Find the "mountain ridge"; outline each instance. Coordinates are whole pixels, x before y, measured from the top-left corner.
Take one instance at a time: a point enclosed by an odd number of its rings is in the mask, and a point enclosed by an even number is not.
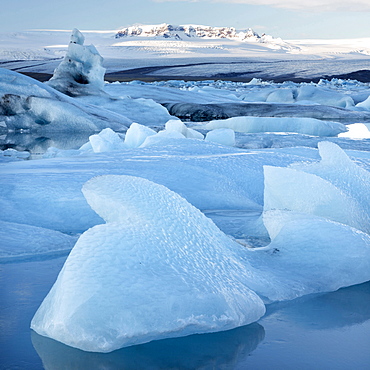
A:
[[[198,38],[210,38],[214,39],[221,38],[237,39],[240,41],[257,41],[262,40],[267,37],[269,38],[273,37],[263,34],[261,36],[251,28],[247,28],[246,30],[238,30],[233,27],[218,27],[199,25],[176,25],[165,23],[161,24],[155,25],[135,25],[119,29],[116,34],[115,38],[138,36],[145,37],[157,37],[181,39]]]

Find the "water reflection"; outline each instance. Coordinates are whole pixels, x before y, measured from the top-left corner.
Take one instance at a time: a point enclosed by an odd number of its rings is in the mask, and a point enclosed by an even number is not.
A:
[[[107,354],[86,352],[70,347],[32,332],[31,337],[33,345],[42,360],[44,368],[48,370],[71,369],[160,369],[166,369],[233,368],[235,364],[245,361],[247,356],[256,349],[259,343],[263,340],[265,335],[264,328],[257,323],[224,332],[210,334],[196,335],[180,338],[162,340],[125,348]]]
[[[323,337],[333,341],[331,349],[336,357],[343,348],[335,341],[344,331],[347,339],[354,343],[367,335],[367,323],[370,318],[370,282],[329,293],[307,296],[291,301],[267,305],[267,314],[260,320],[261,324],[256,323],[229,331],[156,341],[141,345],[129,347],[107,354],[86,352],[70,347],[32,332],[31,337],[33,345],[47,370],[72,369],[196,369],[245,368],[253,363],[268,364],[269,368],[274,368],[276,359],[281,357],[281,351],[287,351],[288,361],[294,353],[298,360],[303,356],[311,358],[310,346],[321,342]],[[297,340],[308,346],[304,351],[299,344],[297,348],[292,340]],[[352,348],[351,356],[357,357],[356,348]],[[358,328],[350,335],[348,331],[349,327]],[[253,356],[248,355],[260,346]],[[349,344],[343,343],[344,349]]]
[[[363,323],[370,319],[370,282],[357,285],[346,288],[330,293],[318,295],[310,295],[302,297],[292,301],[277,303],[268,306],[266,316],[271,316],[275,319],[281,319],[288,320],[295,323],[304,328],[323,330],[328,329],[337,329],[351,326]]]
[[[9,148],[15,149],[19,151],[28,151],[34,156],[45,153],[49,147],[54,147],[65,150],[72,149],[78,149],[89,140],[89,136],[93,133],[89,132],[81,133],[52,133],[47,136],[42,136],[35,134],[27,133],[11,132],[0,136],[0,150],[5,150]]]

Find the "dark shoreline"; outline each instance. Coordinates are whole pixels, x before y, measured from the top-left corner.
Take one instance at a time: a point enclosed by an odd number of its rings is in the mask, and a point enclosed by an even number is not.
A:
[[[297,77],[293,74],[289,74],[277,76],[268,76],[261,71],[245,72],[243,73],[217,74],[209,76],[173,76],[164,74],[162,75],[150,75],[151,72],[158,71],[162,69],[166,70],[166,67],[147,67],[143,68],[137,68],[128,70],[106,73],[104,79],[108,82],[129,82],[135,80],[139,80],[145,82],[149,82],[175,80],[194,81],[219,80],[248,83],[254,78],[259,78],[266,81],[271,81],[277,83],[281,83],[287,81],[298,83],[307,82],[307,83],[312,82],[317,83],[321,79],[332,80],[330,79],[356,80],[360,82],[366,83],[370,82],[370,70],[360,70],[345,74],[331,75],[326,75],[309,78],[303,78]],[[48,81],[52,76],[52,74],[32,72],[19,72],[42,82]],[[177,66],[173,66],[170,68],[179,67]]]

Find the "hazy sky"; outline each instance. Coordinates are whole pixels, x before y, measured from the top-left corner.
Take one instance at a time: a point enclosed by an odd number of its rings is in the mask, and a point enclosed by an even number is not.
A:
[[[0,32],[11,32],[32,29],[72,29],[76,27],[81,30],[112,30],[139,23],[144,24],[170,23],[175,25],[184,24],[198,24],[214,26],[233,26],[239,29],[252,28],[259,33],[265,33],[285,39],[304,38],[347,38],[370,37],[370,0],[3,0],[0,9]]]

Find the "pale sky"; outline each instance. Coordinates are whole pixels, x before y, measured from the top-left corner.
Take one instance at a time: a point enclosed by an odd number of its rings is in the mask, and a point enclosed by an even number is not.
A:
[[[213,26],[225,26],[240,29],[252,28],[260,34],[265,33],[285,39],[306,38],[349,38],[370,37],[370,0],[3,0],[0,9],[0,32],[13,32],[31,29],[62,29],[69,30],[75,28],[82,30],[113,30],[135,24],[151,24],[168,23],[176,25],[183,24],[197,24]]]

